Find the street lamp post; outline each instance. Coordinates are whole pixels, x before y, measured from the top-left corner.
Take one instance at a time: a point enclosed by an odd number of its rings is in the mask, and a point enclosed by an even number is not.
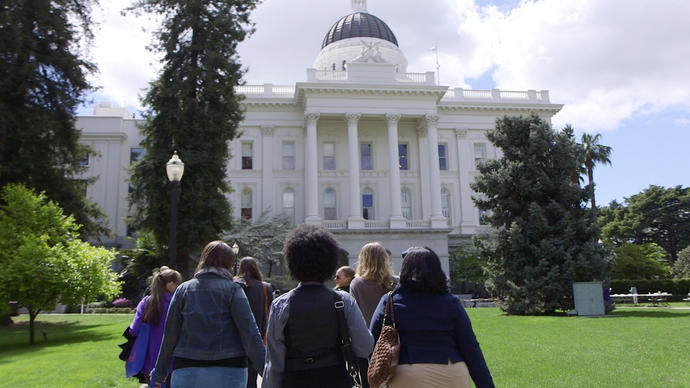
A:
[[[180,182],[184,172],[184,164],[178,156],[176,150],[170,160],[166,164],[166,170],[167,176],[172,185],[171,196],[170,235],[169,244],[170,264],[171,268],[177,268],[176,257],[176,245],[178,203],[181,190]]]
[[[231,247],[234,254],[235,254],[234,273],[236,275],[238,271],[238,261],[239,261],[237,256],[239,252],[239,247],[236,241],[235,241],[232,247]]]

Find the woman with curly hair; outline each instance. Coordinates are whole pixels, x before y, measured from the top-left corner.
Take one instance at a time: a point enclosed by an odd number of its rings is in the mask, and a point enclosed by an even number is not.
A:
[[[371,318],[378,303],[382,296],[392,289],[394,279],[390,257],[385,248],[379,242],[372,242],[364,245],[360,252],[356,272],[356,277],[350,284],[350,293],[355,298],[368,326],[370,324]]]
[[[339,314],[342,314],[351,340],[351,349],[354,357],[368,357],[373,347],[373,339],[353,298],[347,292],[331,290],[323,283],[333,276],[337,265],[338,247],[333,235],[323,227],[300,225],[287,237],[284,247],[285,259],[292,277],[299,281],[298,286],[274,300],[271,307],[266,335],[267,345],[267,357],[262,384],[262,388],[351,388],[354,382],[347,371],[342,351],[339,330]]]
[[[450,293],[447,284],[447,278],[441,267],[440,260],[436,253],[429,248],[414,247],[407,250],[403,260],[400,276],[400,285],[392,293],[394,324],[398,331],[401,346],[399,360],[395,374],[388,384],[390,388],[425,387],[452,388],[471,388],[470,377],[478,388],[494,388],[494,383],[472,328],[470,321],[459,299]],[[388,295],[384,295],[380,300],[373,317],[370,329],[377,340],[381,332]]]

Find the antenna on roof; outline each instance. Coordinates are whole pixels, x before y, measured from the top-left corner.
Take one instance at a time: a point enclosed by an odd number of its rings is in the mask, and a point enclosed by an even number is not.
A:
[[[367,12],[366,0],[351,0],[352,12]]]

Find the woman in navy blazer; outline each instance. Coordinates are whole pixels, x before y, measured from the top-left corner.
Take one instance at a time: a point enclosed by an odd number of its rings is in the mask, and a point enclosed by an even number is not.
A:
[[[442,270],[438,256],[430,248],[412,247],[404,256],[400,277],[400,286],[393,291],[393,300],[395,324],[399,334],[401,345],[399,364],[394,377],[389,384],[390,388],[413,387],[470,387],[470,376],[477,388],[494,387],[493,381],[474,333],[468,316],[458,298],[448,292],[446,275]],[[385,294],[381,299],[373,315],[370,327],[373,336],[377,341],[381,331],[385,304],[389,295]]]

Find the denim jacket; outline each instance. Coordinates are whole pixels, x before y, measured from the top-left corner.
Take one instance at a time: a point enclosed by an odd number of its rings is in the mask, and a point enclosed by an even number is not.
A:
[[[167,376],[172,356],[200,360],[214,360],[248,356],[255,369],[262,371],[264,367],[265,349],[247,299],[240,286],[232,281],[232,275],[225,269],[209,268],[197,272],[192,279],[180,285],[176,290],[170,303],[160,352],[155,367],[156,382],[162,382]]]

